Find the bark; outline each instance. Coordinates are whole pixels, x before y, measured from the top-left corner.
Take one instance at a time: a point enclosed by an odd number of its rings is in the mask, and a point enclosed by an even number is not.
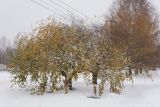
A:
[[[71,78],[68,80],[69,84],[69,90],[72,90],[72,78]]]
[[[142,68],[138,69],[140,70],[140,74],[144,73],[143,72],[143,69]]]
[[[133,75],[132,74],[132,70],[133,69],[129,68],[129,76]]]
[[[135,73],[137,76],[139,72],[138,69],[135,69]]]
[[[92,73],[92,83],[97,85],[97,80],[98,74],[96,73]]]

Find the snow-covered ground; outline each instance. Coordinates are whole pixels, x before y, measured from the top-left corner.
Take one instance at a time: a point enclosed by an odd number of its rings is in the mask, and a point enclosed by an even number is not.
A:
[[[94,99],[88,98],[86,97],[90,95],[93,93],[91,87],[87,87],[87,86],[84,82],[80,81],[77,82],[73,84],[74,90],[70,92],[66,95],[62,92],[57,92],[53,94],[47,93],[46,94],[42,96],[32,95],[27,91],[18,87],[13,87],[11,88],[12,83],[10,81],[10,74],[7,72],[0,72],[0,107],[160,107],[160,69],[158,72],[158,70],[154,72],[153,76],[153,80],[146,78],[139,77],[134,79],[134,85],[130,84],[131,83],[126,83],[126,87],[123,93],[119,95],[109,93],[109,89],[105,89],[105,94],[100,98],[102,99]]]
[[[7,66],[2,64],[0,64],[0,71],[2,71],[7,70]]]

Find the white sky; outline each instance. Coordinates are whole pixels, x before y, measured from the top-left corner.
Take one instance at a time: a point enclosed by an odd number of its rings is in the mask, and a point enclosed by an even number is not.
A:
[[[32,2],[30,1],[32,0],[0,0],[0,37],[5,36],[9,39],[13,41],[15,37],[18,33],[23,32],[28,32],[32,30],[36,25],[36,23],[42,20],[44,20],[50,16],[54,16],[55,14],[43,8]],[[61,0],[63,1],[71,6],[76,9],[83,13],[92,19],[95,19],[95,16],[103,16],[107,11],[112,3],[113,0]],[[160,13],[160,0],[151,0],[156,6],[157,7]],[[60,4],[59,0],[52,0],[54,1]],[[49,0],[43,0],[46,2],[50,3]],[[39,2],[41,1],[39,0],[34,0]],[[68,9],[72,10],[69,8],[68,8]],[[62,10],[62,11],[66,12],[63,10]]]

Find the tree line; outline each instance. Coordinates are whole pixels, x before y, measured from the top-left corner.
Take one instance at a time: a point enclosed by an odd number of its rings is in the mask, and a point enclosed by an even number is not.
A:
[[[149,70],[152,70],[160,67],[160,50],[159,35],[160,31],[159,26],[159,19],[157,14],[154,8],[148,0],[116,0],[110,10],[109,14],[106,15],[104,24],[94,25],[87,25],[84,21],[80,20],[73,20],[71,24],[67,24],[53,20],[48,20],[47,23],[42,23],[30,33],[24,33],[20,34],[16,41],[16,46],[14,54],[10,58],[10,62],[8,66],[9,67],[13,77],[12,82],[19,85],[21,87],[25,87],[28,83],[32,84],[33,88],[31,89],[31,93],[40,95],[45,93],[48,89],[51,93],[60,90],[64,90],[65,93],[68,93],[72,88],[72,81],[77,80],[79,75],[83,75],[85,81],[91,83],[93,86],[93,91],[95,95],[102,95],[106,85],[110,86],[110,92],[116,93],[120,93],[124,88],[124,81],[133,81],[132,79],[133,75],[141,73],[142,74],[148,74]]]
[[[9,64],[9,61],[10,57],[12,54],[14,50],[14,49],[11,45],[10,41],[8,40],[7,40],[5,36],[4,36],[0,38],[0,64],[5,65]]]

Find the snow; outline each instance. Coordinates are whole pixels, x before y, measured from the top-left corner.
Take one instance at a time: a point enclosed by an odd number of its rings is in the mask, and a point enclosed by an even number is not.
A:
[[[160,96],[160,70],[158,70],[153,72],[153,79],[149,79],[145,77],[136,77],[134,78],[134,82],[133,86],[131,83],[126,83],[126,87],[122,94],[118,95],[110,93],[108,88],[105,89],[105,92],[103,96],[99,99],[94,99],[88,98],[86,97],[93,94],[91,86],[87,86],[86,83],[81,80],[73,84],[74,90],[70,92],[66,95],[62,92],[58,92],[51,94],[52,93],[47,93],[41,96],[33,95],[31,95],[29,91],[26,91],[26,89],[18,88],[20,87],[15,86],[11,88],[12,83],[10,82],[11,78],[9,73],[4,71],[0,73],[0,107],[160,107],[160,100],[159,102]]]
[[[7,70],[7,66],[3,64],[0,64],[0,71],[2,71]]]

